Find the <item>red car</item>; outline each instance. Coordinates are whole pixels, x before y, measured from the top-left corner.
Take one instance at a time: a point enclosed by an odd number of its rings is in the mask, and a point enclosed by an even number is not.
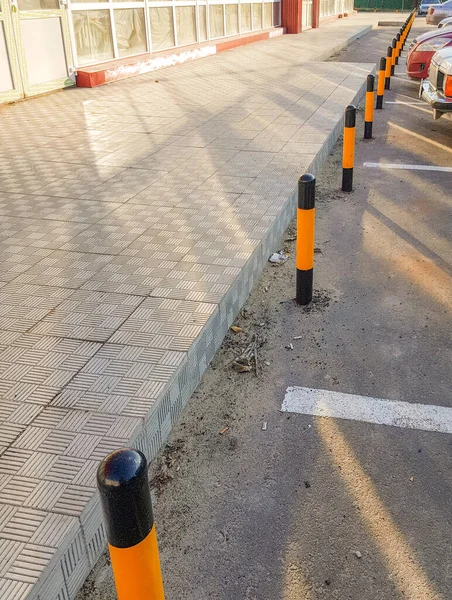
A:
[[[409,77],[419,79],[426,79],[428,76],[428,72],[433,55],[439,50],[452,45],[452,28],[440,28],[430,32],[425,33],[419,36],[412,42],[407,57],[407,73]]]

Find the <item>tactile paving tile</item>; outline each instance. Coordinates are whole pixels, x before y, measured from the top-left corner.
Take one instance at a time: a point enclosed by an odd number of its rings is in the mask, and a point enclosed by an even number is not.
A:
[[[28,425],[40,411],[40,407],[45,406],[72,378],[95,353],[101,345],[95,343],[68,339],[63,339],[27,333],[12,338],[8,332],[0,332],[0,389],[6,413],[4,423]]]
[[[84,290],[79,290],[61,304],[30,331],[36,334],[94,341],[106,341],[133,312],[143,299],[138,296],[126,295],[115,293],[106,293]]]
[[[166,171],[152,171],[134,168],[125,170],[108,180],[91,189],[89,193],[82,194],[81,198],[92,200],[109,202],[113,201],[120,202],[125,202],[149,186],[153,184],[166,174]]]
[[[95,223],[100,219],[119,207],[120,203],[110,202],[99,202],[84,200],[69,200],[65,198],[61,198],[46,196],[37,196],[21,194],[4,193],[0,193],[0,215],[14,217],[24,217],[77,222],[86,223]]]
[[[52,403],[52,407],[67,408],[76,408],[80,410],[114,414],[123,417],[144,417],[156,399],[175,373],[184,359],[184,353],[173,350],[166,350],[162,348],[144,348],[107,343]],[[120,436],[122,427],[121,422],[117,419],[105,434],[106,438]]]
[[[68,418],[63,418],[66,423],[64,427],[69,428],[68,419],[75,418],[80,428],[80,411],[96,411],[101,415],[105,413],[112,415],[119,415],[112,424],[106,418],[109,428],[104,434],[103,439],[115,438],[124,436],[124,428],[134,424],[134,418],[146,416],[156,399],[174,375],[185,358],[185,353],[174,350],[166,350],[162,348],[149,348],[106,343],[95,356],[51,403],[51,407],[78,409],[71,412]],[[88,418],[81,422],[82,427],[88,427]],[[62,424],[61,436],[64,433]],[[70,454],[65,450],[64,454]]]
[[[21,245],[25,246],[29,245],[41,248],[47,248],[58,249],[65,243],[71,240],[90,226],[88,223],[74,223],[70,222],[32,219],[14,219],[16,231],[7,236],[2,237],[3,241],[3,245]],[[2,219],[13,219],[10,217],[3,217]],[[2,232],[0,228],[0,236],[2,236]]]
[[[76,519],[70,515],[50,513],[44,509],[38,509],[27,506],[22,506],[13,496],[6,494],[4,485],[0,490],[0,510],[2,517],[0,524],[0,576],[6,579],[0,579],[0,596],[3,600],[7,589],[13,590],[17,594],[23,589],[29,590],[32,584],[37,582],[40,576],[56,552],[61,542],[76,526]],[[26,489],[20,485],[20,477],[16,485],[13,477],[9,483],[12,490],[17,487],[22,491]],[[8,588],[4,581],[10,581],[16,583]],[[16,600],[19,596],[11,596],[11,600]],[[2,500],[5,494],[6,503]]]
[[[32,246],[27,246],[3,244],[0,241],[0,281],[8,282],[14,280],[21,274],[27,271],[34,265],[52,253],[52,249],[40,248],[36,248]]]
[[[49,165],[54,168],[55,173],[62,171],[64,175],[61,178],[49,180],[43,187],[28,192],[35,194],[53,196],[64,198],[78,198],[87,193],[101,182],[109,179],[123,170],[121,167],[110,165],[101,165],[97,164],[91,165],[64,165],[71,168],[66,173],[66,169],[61,169],[62,163],[49,162]],[[7,190],[11,192],[17,190]],[[24,194],[28,191],[24,189]]]
[[[111,261],[83,285],[83,289],[146,296],[161,282],[162,278],[166,277],[172,269],[176,267],[178,262],[158,259],[149,259],[148,256],[143,257],[137,256],[120,256],[112,257]]]
[[[147,204],[132,204],[128,202],[99,221],[99,224],[117,226],[118,224],[130,227],[138,227],[145,226],[154,228],[158,222],[170,209],[168,206],[150,206]]]
[[[234,267],[224,267],[220,266],[195,264],[180,262],[175,269],[170,272],[153,290],[151,296],[155,297],[180,299],[199,302],[214,303],[219,303],[226,293],[229,287],[235,280],[241,269]]]
[[[199,186],[200,182],[197,177],[193,176],[189,178],[170,173],[160,179],[132,197],[129,202],[133,204],[147,205],[149,208],[155,206],[173,206],[181,199]],[[205,176],[200,179],[204,180]]]
[[[112,257],[109,255],[83,253],[57,250],[53,252],[34,266],[30,268],[22,275],[16,277],[15,284],[38,284],[42,286],[49,286],[78,289],[78,288],[111,261]]]
[[[128,344],[150,348],[156,348],[183,351],[187,351],[215,310],[216,304],[169,299],[147,298],[133,314],[110,339],[111,343]]]
[[[129,227],[122,225],[93,225],[88,230],[83,231],[69,242],[61,246],[61,250],[68,250],[82,252],[86,252],[117,255],[128,246],[138,237],[146,231],[146,227]]]
[[[8,330],[12,331],[25,332],[47,315],[50,311],[71,295],[74,291],[66,289],[47,286],[41,286],[18,284],[13,281],[5,285],[0,288],[0,330]]]
[[[58,179],[59,173],[46,163],[33,163],[28,160],[19,157],[15,157],[8,160],[3,160],[0,164],[0,191],[4,192],[23,193],[35,193],[47,184]],[[64,174],[68,174],[71,166],[67,165],[63,172]]]

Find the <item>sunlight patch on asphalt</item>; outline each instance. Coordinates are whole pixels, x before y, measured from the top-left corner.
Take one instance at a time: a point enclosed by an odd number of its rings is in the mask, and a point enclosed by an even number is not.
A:
[[[441,600],[442,597],[435,589],[417,556],[415,550],[399,527],[381,498],[371,478],[360,464],[359,460],[345,436],[341,431],[337,422],[331,419],[317,419],[316,428],[323,443],[328,450],[327,454],[335,464],[357,511],[359,518],[370,533],[373,541],[384,560],[389,579],[393,581],[401,597],[413,600]]]

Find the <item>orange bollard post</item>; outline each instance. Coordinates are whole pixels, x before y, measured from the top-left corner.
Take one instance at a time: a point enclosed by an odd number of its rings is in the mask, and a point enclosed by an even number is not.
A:
[[[376,109],[383,109],[383,103],[385,84],[386,59],[386,58],[381,56],[380,62],[378,78],[377,90]]]
[[[396,38],[393,38],[392,44],[392,48],[391,67],[391,76],[393,76],[395,71],[396,57],[396,47],[397,43]]]
[[[353,105],[348,105],[345,110],[344,134],[343,145],[343,166],[342,187],[342,191],[347,192],[351,192],[353,188],[353,179],[354,159],[355,141],[356,119],[356,107]]]
[[[365,112],[364,125],[364,139],[371,139],[372,137],[373,122],[374,108],[374,89],[375,77],[372,73],[367,76],[366,87]]]
[[[398,63],[401,51],[400,35],[399,32],[396,36],[396,53],[395,64],[398,65]]]
[[[314,244],[315,230],[315,190],[316,182],[315,177],[311,174],[305,174],[299,178],[298,185],[297,233],[296,252],[296,302],[301,305],[307,305],[312,301],[313,293]]]
[[[388,46],[387,53],[386,63],[385,80],[385,90],[390,90],[390,82],[392,63],[392,56],[393,50],[391,46]]]
[[[137,450],[124,448],[113,452],[100,463],[97,474],[97,480],[117,594],[118,600],[164,600],[164,593],[156,535],[149,487],[146,457]]]

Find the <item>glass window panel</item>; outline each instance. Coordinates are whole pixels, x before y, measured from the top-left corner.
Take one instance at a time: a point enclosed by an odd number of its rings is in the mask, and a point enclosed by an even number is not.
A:
[[[199,40],[200,42],[208,40],[207,39],[207,35],[206,12],[206,6],[202,5],[198,5],[199,25],[199,34],[200,38]]]
[[[272,26],[272,12],[273,8],[272,3],[265,2],[267,3],[264,3],[263,25],[265,29],[267,28],[271,28]]]
[[[253,28],[254,30],[258,29],[262,29],[262,4],[258,4],[254,3],[252,6],[253,14]]]
[[[280,13],[280,2],[274,2],[273,5],[273,26],[280,26],[281,22]]]
[[[118,48],[119,56],[123,57],[147,52],[145,20],[144,9],[116,9],[114,12],[115,24]]]
[[[14,85],[12,75],[11,67],[8,54],[6,43],[6,35],[5,37],[3,22],[0,21],[0,93],[3,92],[9,91],[14,89]]]
[[[174,29],[172,7],[153,7],[149,8],[150,14],[152,41],[152,51],[160,50],[172,47],[175,45],[174,36]]]
[[[209,11],[210,33],[210,38],[224,37],[224,26],[223,9],[223,5],[209,5]]]
[[[58,0],[18,0],[18,4],[19,10],[23,11],[46,10],[54,10],[60,8]]]
[[[109,10],[91,10],[89,11],[76,11],[72,12],[78,60],[79,65],[112,59],[113,57],[113,50]]]
[[[195,6],[186,6],[182,7],[178,6],[176,10],[177,39],[178,45],[184,45],[194,43],[197,41],[196,36],[196,27]]]
[[[241,4],[240,8],[241,12],[241,32],[247,32],[251,31],[251,4]]]
[[[225,4],[226,16],[226,35],[233,35],[239,33],[238,22],[238,4]]]

